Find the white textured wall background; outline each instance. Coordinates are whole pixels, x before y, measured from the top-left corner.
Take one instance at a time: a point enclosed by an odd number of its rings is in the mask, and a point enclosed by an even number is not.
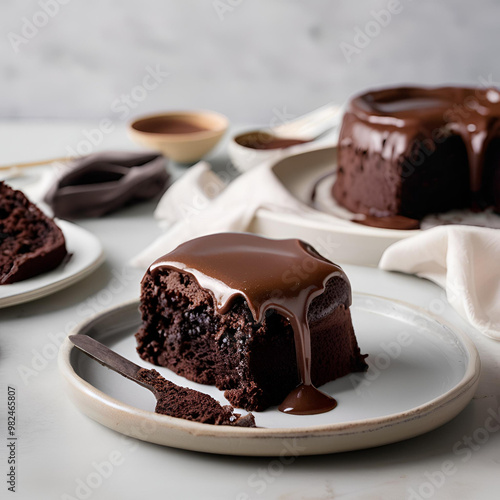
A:
[[[387,26],[377,28],[372,22],[369,30],[376,34],[348,63],[341,49],[342,42],[353,44],[356,26],[362,30],[374,19],[372,12],[394,6],[399,0],[319,0],[297,1],[273,0],[2,0],[0,8],[0,118],[42,117],[79,118],[125,118],[147,112],[172,108],[212,108],[229,115],[233,121],[266,123],[273,117],[273,108],[292,114],[299,114],[331,100],[342,101],[354,92],[373,86],[398,83],[477,83],[480,78],[499,81],[498,52],[500,44],[500,3],[496,0],[419,0],[402,0]],[[144,78],[148,67],[159,67],[170,74],[154,89],[147,92],[135,89],[135,98],[126,103],[126,97]],[[40,28],[26,27],[36,21]],[[51,15],[43,14],[43,4]]]

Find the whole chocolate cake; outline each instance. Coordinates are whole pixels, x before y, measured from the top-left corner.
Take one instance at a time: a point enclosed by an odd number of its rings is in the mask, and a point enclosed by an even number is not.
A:
[[[403,87],[371,91],[353,98],[350,102],[344,117],[339,139],[337,176],[332,193],[338,203],[353,212],[381,218],[395,216],[420,219],[426,215],[461,208],[482,209],[491,206],[500,213],[500,93],[496,89],[449,87],[433,88]]]
[[[4,183],[0,181],[0,286],[26,279],[53,269],[59,265],[67,254],[63,233],[54,222],[29,201],[22,192],[14,190]]]
[[[235,233],[221,233],[194,239],[183,244],[151,265],[142,280],[141,305],[143,324],[136,336],[138,343],[137,351],[143,359],[167,368],[196,382],[216,385],[234,406],[257,411],[282,403],[281,409],[286,412],[302,414],[320,413],[332,409],[336,401],[314,388],[351,372],[365,370],[367,366],[357,344],[350,316],[351,291],[349,281],[341,268],[321,256],[309,245],[299,240],[272,240],[249,234]]]

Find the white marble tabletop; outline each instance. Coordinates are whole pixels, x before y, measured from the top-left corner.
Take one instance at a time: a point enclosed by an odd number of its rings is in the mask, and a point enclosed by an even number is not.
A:
[[[374,449],[333,455],[297,458],[285,465],[275,458],[251,458],[210,455],[167,448],[126,438],[92,421],[77,410],[64,394],[56,360],[57,347],[74,324],[106,308],[138,296],[141,271],[127,267],[128,260],[160,233],[152,217],[154,203],[150,202],[128,208],[103,219],[83,220],[79,224],[99,237],[106,253],[106,262],[98,271],[78,284],[41,300],[0,310],[0,435],[6,440],[7,386],[15,386],[17,394],[17,490],[12,499],[109,499],[114,498],[257,499],[277,498],[285,500],[341,499],[498,499],[498,475],[500,457],[500,345],[468,327],[447,304],[441,289],[425,280],[351,265],[345,267],[354,289],[405,300],[439,315],[467,333],[477,345],[482,361],[482,375],[476,395],[464,411],[451,422],[428,434],[406,441]],[[76,145],[94,124],[89,122],[23,122],[0,122],[0,164],[66,155],[67,144]],[[105,136],[95,149],[132,148],[121,125]],[[10,498],[6,481],[7,451],[4,445],[0,447],[1,498]],[[227,164],[222,147],[212,156],[218,166]],[[111,460],[114,464],[110,469],[101,465]]]

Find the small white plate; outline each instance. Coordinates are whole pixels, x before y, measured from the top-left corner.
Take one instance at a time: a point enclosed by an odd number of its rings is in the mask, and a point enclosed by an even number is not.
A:
[[[34,300],[54,293],[71,285],[92,273],[104,262],[104,256],[101,244],[95,236],[86,230],[68,221],[56,220],[64,235],[68,252],[71,256],[68,261],[63,263],[53,270],[19,282],[0,286],[0,308],[11,306]]]
[[[179,448],[213,453],[254,456],[304,455],[321,454],[373,447],[406,439],[432,430],[456,416],[472,398],[479,379],[480,363],[476,348],[466,335],[411,305],[371,295],[354,294],[352,316],[361,351],[368,354],[369,370],[365,373],[352,374],[324,385],[322,389],[337,399],[338,407],[331,412],[310,416],[283,415],[276,407],[255,414],[258,429],[201,424],[154,413],[155,399],[150,392],[99,364],[82,353],[67,339],[60,349],[59,366],[71,398],[83,413],[113,430],[150,442]],[[77,328],[73,333],[90,335],[122,355],[143,366],[153,367],[140,359],[135,350],[136,343],[133,335],[140,324],[138,301],[133,301],[100,314]],[[164,376],[175,383],[205,392],[227,405],[222,393],[214,387],[194,383],[164,368],[154,367]]]

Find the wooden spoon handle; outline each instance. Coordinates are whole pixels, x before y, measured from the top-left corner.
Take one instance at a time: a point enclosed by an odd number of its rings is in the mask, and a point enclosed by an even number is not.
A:
[[[7,165],[0,165],[0,170],[7,170],[15,168],[24,168],[36,166],[44,165],[56,162],[67,162],[75,158],[71,157],[59,157],[55,158],[22,163],[18,163]]]

